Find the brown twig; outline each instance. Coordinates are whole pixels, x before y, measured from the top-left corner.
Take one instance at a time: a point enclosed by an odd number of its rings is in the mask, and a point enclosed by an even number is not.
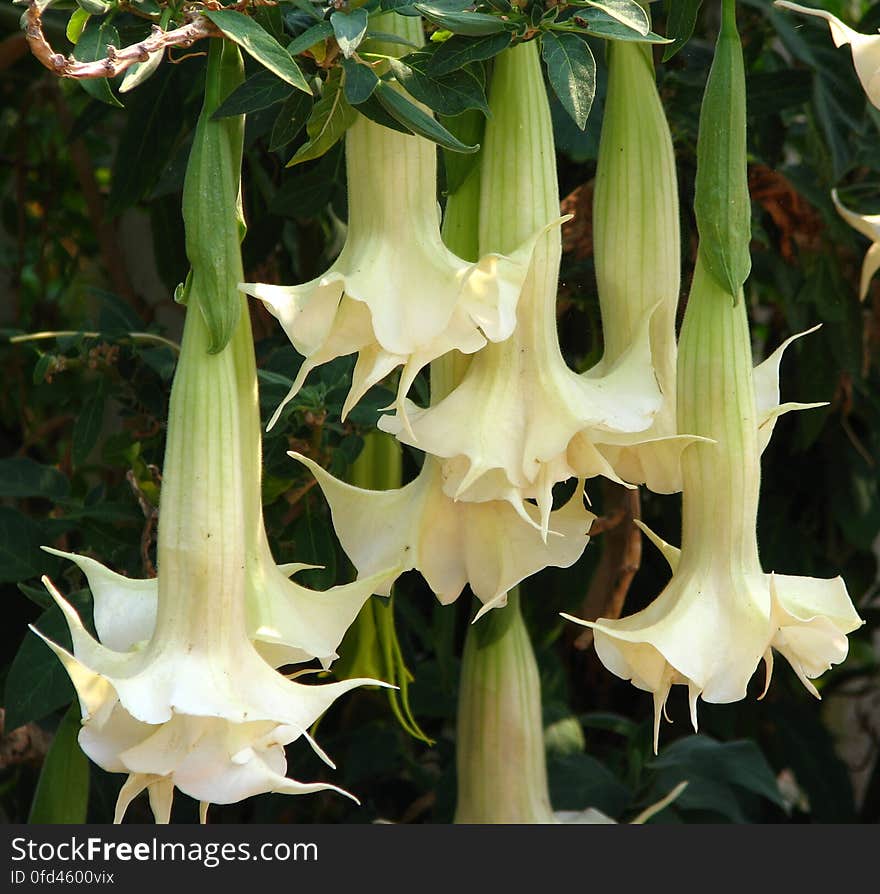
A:
[[[584,599],[578,616],[593,621],[600,617],[613,619],[620,617],[630,585],[641,564],[641,533],[632,521],[640,516],[640,504],[639,491],[608,481],[603,484],[606,526],[601,528],[604,532],[602,554]],[[572,644],[576,650],[587,650],[593,643],[593,630],[585,627]],[[595,521],[591,529],[591,534],[598,533]]]
[[[32,53],[45,67],[60,77],[80,79],[113,78],[137,63],[147,61],[151,54],[176,46],[188,47],[202,38],[222,36],[220,30],[206,17],[198,15],[185,25],[170,31],[164,31],[157,25],[153,26],[151,35],[143,41],[123,48],[107,47],[105,57],[90,62],[76,60],[54,51],[44,34],[40,11],[35,0],[31,0],[25,15],[25,34]]]

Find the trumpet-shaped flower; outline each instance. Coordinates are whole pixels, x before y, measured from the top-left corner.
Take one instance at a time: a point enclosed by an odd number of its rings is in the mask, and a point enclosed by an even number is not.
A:
[[[506,603],[509,589],[546,566],[569,567],[580,557],[589,539],[588,531],[595,516],[585,508],[581,485],[566,504],[549,516],[553,534],[544,543],[537,525],[537,508],[527,504],[525,520],[505,500],[470,503],[451,499],[442,488],[442,464],[429,454],[418,477],[404,487],[390,490],[369,490],[341,482],[308,458],[292,453],[293,457],[307,466],[317,479],[330,506],[334,527],[342,546],[362,578],[396,565],[404,571],[417,568],[443,605],[455,601],[467,583],[484,605],[479,614]],[[391,580],[384,591],[390,592]]]
[[[744,698],[748,682],[764,657],[769,684],[774,648],[784,655],[811,693],[818,694],[811,680],[847,656],[847,635],[861,624],[841,578],[827,580],[762,572],[758,552],[756,526],[760,478],[760,438],[747,319],[742,295],[735,307],[730,296],[698,261],[679,345],[678,376],[679,412],[682,426],[714,441],[694,443],[683,452],[682,546],[680,552],[651,535],[674,569],[667,588],[646,608],[624,619],[589,622],[566,616],[593,629],[597,654],[604,665],[616,675],[653,694],[655,707],[655,751],[663,709],[672,684],[687,685],[695,729],[697,699],[723,704]]]
[[[77,689],[83,716],[80,744],[94,761],[109,771],[130,773],[120,796],[118,819],[133,794],[148,787],[158,820],[166,819],[174,786],[204,802],[228,803],[262,791],[296,793],[334,787],[326,783],[302,784],[286,778],[283,746],[304,735],[310,741],[306,730],[339,695],[370,680],[352,680],[326,685],[304,685],[281,676],[257,653],[246,632],[247,565],[245,558],[246,497],[241,419],[236,399],[237,379],[231,348],[209,356],[207,327],[197,310],[187,314],[183,345],[172,392],[159,529],[156,613],[152,620],[147,606],[152,600],[143,582],[128,582],[83,558],[78,559],[95,588],[97,628],[103,643],[90,636],[75,611],[46,578],[47,587],[65,614],[73,641],[73,654],[49,641]],[[115,604],[105,597],[120,594],[124,598]]]
[[[863,34],[852,29],[828,11],[804,6],[785,0],[775,0],[774,5],[800,13],[825,19],[828,23],[832,38],[836,47],[848,45],[851,47],[853,62],[857,75],[868,98],[873,105],[880,110],[880,34]]]
[[[330,269],[309,283],[291,287],[252,283],[241,284],[242,290],[264,302],[305,360],[288,394],[269,423],[273,426],[285,404],[295,396],[312,369],[337,357],[357,353],[352,385],[342,410],[343,419],[365,392],[397,367],[403,366],[396,405],[403,412],[402,400],[419,371],[431,361],[455,349],[468,355],[511,334],[516,323],[516,307],[539,231],[525,234],[508,256],[490,252],[474,263],[459,258],[442,243],[436,194],[437,152],[435,144],[421,137],[403,134],[359,116],[345,136],[348,191],[348,231],[343,249]],[[422,43],[421,20],[392,16],[387,26],[413,43]]]
[[[282,677],[258,652],[248,635],[248,620],[255,639],[266,641],[276,660],[331,659],[346,627],[374,587],[372,580],[327,594],[329,602],[314,606],[323,596],[290,585],[283,573],[299,566],[276,569],[264,534],[260,503],[260,434],[252,340],[246,313],[238,313],[231,343],[217,352],[211,314],[202,313],[214,300],[227,307],[245,303],[236,289],[241,267],[234,201],[229,201],[228,216],[218,220],[225,252],[218,267],[227,271],[222,295],[204,295],[201,277],[193,276],[182,346],[171,394],[157,549],[158,577],[153,581],[129,581],[85,557],[70,556],[86,574],[94,594],[97,640],[50,581],[43,580],[66,617],[73,644],[72,652],[46,641],[62,662],[77,690],[83,719],[79,740],[85,752],[105,770],[130,774],[119,795],[116,818],[120,821],[132,797],[146,787],[158,822],[168,821],[175,786],[203,802],[203,816],[209,802],[230,803],[260,792],[300,793],[336,787],[325,783],[303,784],[287,778],[284,746],[303,736],[328,761],[306,730],[343,693],[370,680],[352,680],[326,685],[307,685]],[[199,143],[191,158],[214,169],[230,164],[222,179],[226,188],[238,183],[242,128],[210,120],[213,109],[242,77],[241,55],[233,44],[213,42],[209,55],[205,102],[196,137]],[[206,256],[203,230],[198,221],[186,233],[194,267]],[[334,608],[347,618],[332,618]],[[238,190],[225,190],[233,200]]]
[[[865,300],[871,280],[880,267],[880,214],[861,215],[847,208],[839,201],[837,190],[832,190],[832,197],[835,207],[839,214],[849,225],[872,241],[872,243],[865,256],[861,271],[859,296],[861,300]]]
[[[680,237],[676,170],[671,136],[656,86],[650,47],[644,43],[610,42],[607,51],[609,79],[598,158],[593,206],[594,260],[601,311],[605,364],[613,364],[630,349],[646,316],[651,316],[650,338],[652,362],[664,402],[650,425],[635,444],[631,433],[596,435],[599,450],[620,477],[629,482],[645,483],[650,490],[663,494],[681,490],[680,455],[695,438],[678,435],[675,400],[676,350],[675,326],[680,286]]]
[[[483,151],[479,229],[480,250],[505,251],[542,228],[518,305],[516,331],[507,341],[489,344],[473,356],[461,382],[448,396],[424,410],[410,404],[405,418],[382,416],[378,427],[444,460],[444,491],[455,498],[473,502],[507,500],[525,514],[524,500],[537,499],[543,532],[548,531],[553,485],[570,477],[618,476],[593,443],[604,432],[645,432],[662,402],[651,362],[648,314],[641,322],[634,343],[612,363],[603,362],[579,376],[567,367],[561,354],[556,332],[555,303],[561,251],[560,233],[546,227],[558,216],[558,194],[551,120],[536,48],[532,41],[505,51],[495,59],[490,96],[491,118],[487,121]]]

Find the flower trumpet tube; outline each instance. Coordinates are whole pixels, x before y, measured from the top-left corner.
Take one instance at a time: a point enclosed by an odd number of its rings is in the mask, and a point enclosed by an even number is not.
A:
[[[553,485],[560,481],[603,474],[619,479],[592,442],[600,432],[645,432],[660,406],[661,396],[652,367],[647,316],[632,347],[611,366],[601,364],[579,376],[566,366],[557,339],[555,305],[562,242],[558,229],[545,229],[558,215],[559,202],[551,119],[535,43],[530,41],[505,51],[495,58],[490,97],[491,118],[487,121],[483,150],[479,229],[480,250],[505,251],[542,227],[518,306],[516,331],[507,341],[489,344],[473,356],[461,383],[444,399],[426,409],[408,407],[409,427],[400,417],[382,416],[379,427],[444,460],[444,491],[455,499],[470,501],[508,500],[524,515],[526,499],[537,499],[544,536],[549,528]]]
[[[588,622],[566,616],[593,629],[598,657],[611,672],[653,693],[655,709],[655,751],[665,702],[673,684],[687,685],[693,725],[697,725],[697,698],[719,704],[743,699],[749,681],[763,657],[769,686],[774,648],[784,655],[810,692],[819,695],[811,680],[847,656],[847,635],[861,624],[841,577],[828,580],[764,573],[759,557],[756,529],[760,481],[760,426],[747,317],[741,285],[736,296],[707,267],[702,239],[679,343],[677,381],[679,422],[683,429],[710,440],[689,445],[682,455],[682,543],[680,552],[658,541],[674,570],[669,584],[647,608],[623,619]],[[744,80],[734,76],[726,90],[718,90],[719,80],[730,70],[728,57],[741,52],[731,3],[726,0],[722,27],[700,123],[716,111],[706,104],[720,101],[732,128],[745,127],[744,104],[736,100],[744,95]],[[698,164],[724,178],[726,163],[745,166],[745,157],[708,150],[698,156]],[[740,250],[730,242],[715,254],[723,260]],[[716,221],[711,231],[725,238],[724,220]],[[739,227],[727,238],[749,240]],[[728,212],[730,202],[722,202],[716,214]]]
[[[402,365],[396,407],[403,413],[402,400],[419,371],[432,360],[454,349],[470,355],[488,342],[508,338],[515,325],[515,311],[537,233],[527,233],[508,256],[492,253],[475,262],[464,261],[442,244],[437,197],[437,149],[433,143],[421,137],[401,133],[359,116],[345,136],[348,191],[348,231],[343,249],[331,268],[313,281],[290,287],[251,283],[242,284],[241,289],[260,300],[277,317],[294,346],[306,358],[288,394],[269,423],[273,426],[285,404],[295,396],[312,369],[337,357],[358,353],[352,384],[343,408],[343,418],[371,386]],[[423,42],[420,19],[395,15],[383,19],[387,26],[415,44]]]
[[[457,801],[454,822],[460,824],[548,824],[556,822],[550,803],[544,743],[539,672],[529,637],[520,609],[518,592],[513,590],[508,605],[468,629],[463,652],[459,692],[456,741]]]
[[[806,15],[822,18],[828,22],[830,33],[836,47],[850,45],[855,71],[868,98],[875,107],[880,109],[880,34],[863,34],[852,29],[831,13],[825,10],[807,7],[785,0],[775,0],[775,6]]]
[[[84,557],[75,557],[94,588],[98,640],[88,632],[75,611],[46,577],[44,582],[66,617],[73,643],[72,652],[45,640],[62,662],[77,690],[83,719],[79,740],[84,751],[106,771],[128,773],[117,804],[117,822],[136,793],[147,788],[157,821],[168,822],[175,787],[204,803],[231,803],[261,792],[303,793],[337,788],[325,782],[301,783],[287,778],[284,746],[302,737],[330,763],[306,730],[340,695],[371,680],[358,679],[324,685],[307,685],[282,677],[257,651],[248,634],[249,584],[253,578],[250,555],[259,551],[254,530],[259,514],[259,452],[253,465],[251,434],[259,432],[240,401],[241,378],[234,345],[209,353],[215,346],[210,316],[201,311],[212,296],[199,294],[196,278],[189,296],[182,346],[171,395],[157,547],[158,578],[152,583],[127,581]],[[209,55],[204,119],[241,77],[241,58],[235,46],[214,40]],[[237,226],[234,205],[217,224]],[[241,314],[235,331],[244,332],[246,315]]]
[[[681,490],[680,453],[694,438],[678,436],[675,402],[676,339],[675,328],[680,286],[680,241],[677,181],[672,139],[656,86],[650,47],[644,44],[611,41],[607,48],[609,79],[595,181],[594,204],[594,259],[601,311],[605,363],[612,364],[630,349],[646,316],[651,315],[650,332],[652,361],[664,402],[649,428],[641,434],[637,445],[630,434],[610,435],[598,447],[624,481],[644,483],[654,492],[671,493]]]

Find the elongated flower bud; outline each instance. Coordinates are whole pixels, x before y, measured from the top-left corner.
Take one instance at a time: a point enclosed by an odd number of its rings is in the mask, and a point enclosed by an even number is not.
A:
[[[454,822],[461,824],[534,824],[555,822],[550,803],[544,745],[539,674],[529,635],[520,610],[518,593],[514,590],[506,607],[493,613],[468,629],[462,660],[456,734],[457,802]]]
[[[601,310],[605,363],[614,363],[631,347],[645,318],[650,315],[651,357],[664,402],[651,425],[633,446],[631,435],[608,435],[598,448],[625,481],[644,483],[654,492],[669,493],[681,490],[680,454],[693,438],[678,436],[675,405],[676,317],[680,286],[680,238],[677,182],[672,139],[655,83],[654,69],[649,45],[628,42],[608,42],[608,87],[596,173],[593,212],[594,261]]]

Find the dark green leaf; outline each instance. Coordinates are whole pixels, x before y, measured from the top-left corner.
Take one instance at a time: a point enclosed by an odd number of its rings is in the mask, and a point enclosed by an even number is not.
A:
[[[591,51],[585,41],[575,35],[545,32],[542,38],[542,56],[546,65],[549,82],[565,110],[581,130],[585,129],[595,93],[595,61]]]
[[[307,508],[294,527],[293,535],[297,561],[322,566],[321,568],[302,572],[295,579],[303,585],[316,589],[326,589],[336,584],[336,549],[330,525],[328,520]]]
[[[103,389],[99,388],[96,392],[85,401],[74,425],[72,437],[72,460],[75,467],[80,466],[86,459],[97,441],[101,431],[103,419],[105,400]]]
[[[44,528],[41,524],[10,507],[0,506],[0,582],[15,582],[40,575],[45,567],[45,556],[39,547],[48,540]]]
[[[412,135],[413,131],[408,128],[392,117],[378,101],[373,94],[367,100],[357,106],[357,111],[376,123],[393,130],[406,134]]]
[[[306,30],[287,45],[287,52],[292,56],[299,54],[334,34],[333,27],[329,21],[321,21]]]
[[[0,461],[0,497],[42,497],[56,501],[67,496],[69,489],[69,482],[62,472],[52,466],[42,465],[27,457],[11,457]]]
[[[689,40],[693,32],[702,0],[666,0],[667,16],[665,31],[667,36],[673,38],[673,43],[666,48],[662,57],[664,62],[675,56]]]
[[[89,761],[77,742],[81,723],[79,702],[75,700],[64,716],[56,731],[42,767],[28,818],[28,824],[82,824],[86,822],[89,794]]]
[[[272,129],[269,144],[270,151],[277,151],[291,142],[299,133],[305,125],[312,110],[313,102],[311,98],[298,91],[291,94],[281,107]]]
[[[334,192],[344,180],[345,174],[344,155],[341,144],[331,149],[307,170],[298,169],[293,175],[287,175],[280,188],[272,199],[269,209],[274,214],[295,219],[307,219],[319,215],[331,200]],[[289,390],[290,383],[286,382],[281,397]]]
[[[547,764],[551,801],[555,810],[582,810],[590,807],[598,809],[613,818],[619,817],[627,807],[632,797],[631,791],[601,763],[589,754],[555,754],[548,756]]]
[[[171,157],[180,131],[183,108],[183,91],[186,73],[181,66],[165,65],[157,75],[128,99],[128,113],[125,127],[116,152],[107,213],[114,217],[146,196],[155,185]]]
[[[368,15],[366,8],[358,7],[347,13],[339,11],[333,12],[330,17],[330,22],[340,50],[345,58],[350,58],[363,39],[367,29]]]
[[[650,25],[648,16],[644,9],[634,0],[584,0],[591,6],[604,12],[618,22],[642,35],[647,35],[650,29]]]
[[[473,62],[488,60],[507,48],[510,44],[512,37],[509,33],[503,32],[471,40],[455,36],[448,39],[433,53],[429,67],[433,76],[440,77]]]
[[[431,116],[407,99],[390,85],[383,82],[379,84],[373,94],[388,113],[415,133],[435,142],[446,149],[468,153],[478,151],[479,145],[468,146],[457,139]]]
[[[470,109],[478,109],[488,114],[489,110],[482,82],[469,69],[459,69],[444,76],[434,76],[430,70],[431,53],[413,53],[400,60],[389,60],[392,73],[401,85],[415,98],[441,115],[456,116]]]
[[[312,92],[302,72],[287,50],[251,18],[232,10],[204,10],[203,14],[211,20],[227,37],[235,42],[259,63],[295,88],[309,94]]]
[[[384,12],[391,11],[395,11],[399,14],[404,15],[418,15],[413,5],[413,0],[380,0],[380,9]]]
[[[9,669],[5,685],[4,696],[6,730],[10,730],[32,721],[39,721],[75,698],[75,691],[63,666],[51,649],[33,632],[27,631]],[[34,625],[47,637],[65,648],[71,649],[71,641],[66,621],[59,607],[53,605],[39,616]],[[68,601],[83,615],[91,604],[91,598],[86,590],[68,596]]]
[[[266,108],[283,101],[291,95],[289,84],[275,76],[272,72],[263,70],[258,72],[250,77],[230,93],[211,116],[212,120],[254,112]]]
[[[346,98],[351,105],[358,105],[366,101],[372,94],[380,80],[371,67],[352,59],[343,59],[342,66],[344,73],[344,89]]]
[[[506,31],[512,31],[516,25],[497,16],[482,13],[470,12],[451,12],[434,5],[417,3],[413,6],[428,20],[454,33],[470,36],[484,36]]]
[[[288,167],[319,157],[339,141],[349,126],[354,122],[357,113],[346,100],[342,83],[342,69],[335,68],[325,82],[322,96],[314,106],[306,126],[308,135],[308,140],[287,163]]]
[[[658,44],[670,43],[669,39],[649,30],[644,34],[623,24],[600,9],[590,9],[583,14],[560,23],[551,25],[551,30],[559,32],[571,32],[594,35],[607,39]]]
[[[73,56],[77,61],[90,62],[105,58],[108,45],[118,49],[121,45],[117,30],[106,19],[99,22],[93,19],[87,24],[74,49]],[[107,78],[78,80],[78,82],[89,95],[105,104],[122,108],[123,105],[112,91]]]

